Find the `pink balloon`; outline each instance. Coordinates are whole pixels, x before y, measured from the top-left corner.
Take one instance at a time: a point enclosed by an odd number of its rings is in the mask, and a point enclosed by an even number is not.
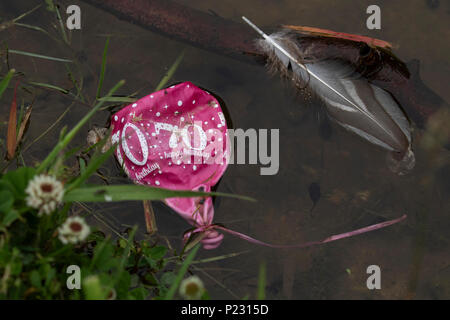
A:
[[[228,163],[229,141],[227,134],[227,125],[220,104],[214,96],[189,82],[184,82],[148,95],[122,109],[112,116],[112,143],[120,142],[115,154],[117,159],[130,179],[139,184],[176,190],[202,190],[208,193],[219,180],[225,171]],[[214,230],[206,230],[213,223],[214,211],[211,198],[170,198],[165,202],[190,223],[207,234],[202,243],[207,250],[219,246],[223,236]]]

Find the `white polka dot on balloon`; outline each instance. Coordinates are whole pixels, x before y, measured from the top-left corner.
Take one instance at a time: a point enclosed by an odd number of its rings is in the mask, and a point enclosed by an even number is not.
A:
[[[177,106],[182,106],[182,101],[180,99],[177,104],[179,105]]]

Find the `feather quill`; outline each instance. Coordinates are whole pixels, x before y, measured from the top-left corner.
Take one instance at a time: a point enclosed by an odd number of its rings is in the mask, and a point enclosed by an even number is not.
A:
[[[307,62],[302,61],[301,49],[295,39],[286,31],[267,35],[245,17],[242,18],[265,39],[257,42],[261,49],[268,55],[269,65],[286,76],[298,87],[306,86],[324,102],[329,116],[340,125],[372,143],[390,151],[389,165],[392,170],[400,174],[404,174],[415,166],[414,154],[411,150],[411,130],[409,121],[403,111],[392,96],[386,91],[376,86],[357,73],[354,67],[347,63],[338,59]]]

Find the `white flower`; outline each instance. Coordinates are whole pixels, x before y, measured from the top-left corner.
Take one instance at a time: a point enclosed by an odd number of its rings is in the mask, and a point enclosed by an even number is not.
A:
[[[205,290],[202,280],[197,276],[191,276],[181,281],[179,292],[182,297],[186,299],[192,300],[196,300],[200,299],[203,294]]]
[[[39,209],[38,215],[42,217],[42,214],[49,214],[53,212],[56,208],[58,204],[62,201],[64,193],[64,189],[63,184],[54,177],[46,174],[42,174],[37,176],[36,176],[29,182],[27,187],[25,191],[28,195],[26,199],[27,205],[33,208]]]
[[[83,218],[76,216],[72,217],[68,217],[62,226],[58,228],[59,238],[63,244],[72,243],[74,244],[85,240],[90,232],[90,227],[86,223]]]

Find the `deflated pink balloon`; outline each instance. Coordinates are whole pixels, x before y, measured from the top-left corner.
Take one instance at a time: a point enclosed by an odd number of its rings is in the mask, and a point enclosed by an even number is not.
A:
[[[111,123],[112,131],[112,143],[119,143],[115,155],[125,172],[135,183],[145,185],[176,190],[201,190],[208,192],[220,179],[227,167],[227,151],[229,147],[229,140],[227,136],[227,125],[220,104],[214,96],[189,82],[184,82],[148,95],[122,109],[113,115]],[[206,250],[219,246],[223,236],[214,230],[206,230],[213,223],[214,211],[211,198],[173,198],[165,200],[167,204],[193,225],[198,228],[205,228],[206,236],[202,241]]]

